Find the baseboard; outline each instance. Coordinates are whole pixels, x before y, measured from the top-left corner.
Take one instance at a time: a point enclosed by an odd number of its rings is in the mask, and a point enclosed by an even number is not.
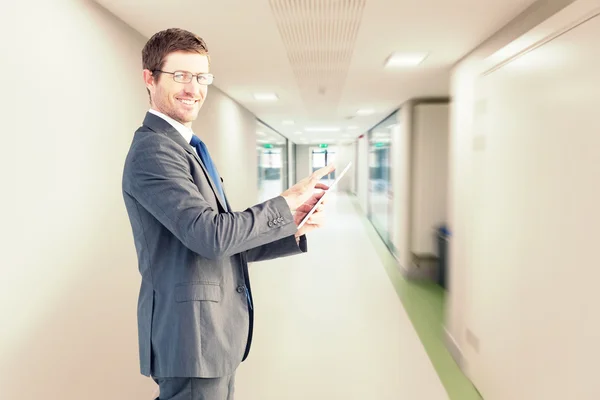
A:
[[[463,354],[455,339],[450,333],[444,325],[443,329],[444,333],[444,342],[448,350],[452,357],[459,366],[464,372],[463,365],[464,359]]]
[[[413,280],[425,280],[437,282],[439,271],[439,260],[436,256],[428,254],[419,254],[419,255],[412,253],[411,258],[410,265],[407,269],[406,278]]]

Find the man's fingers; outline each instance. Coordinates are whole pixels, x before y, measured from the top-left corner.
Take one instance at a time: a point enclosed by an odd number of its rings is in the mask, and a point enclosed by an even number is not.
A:
[[[317,194],[312,197],[306,202],[297,208],[296,211],[299,212],[306,213],[310,212],[322,196],[322,194]],[[321,212],[325,209],[324,205],[326,201],[327,200],[323,199],[315,211],[316,212]]]
[[[313,173],[312,176],[312,180],[316,182],[320,180],[325,176],[328,175],[335,170],[335,165],[333,164],[328,165],[328,166],[321,168]]]
[[[302,212],[303,213],[309,213],[312,208],[312,206],[306,203],[298,207],[296,211]]]
[[[323,225],[325,220],[325,216],[323,212],[319,212],[311,215],[311,216],[307,222],[308,223],[312,225]]]
[[[319,193],[313,194],[309,200],[305,203],[311,204],[309,205],[313,206],[324,196],[325,192],[321,192]],[[325,202],[326,199],[323,199],[322,203]]]
[[[329,188],[330,187],[322,183],[318,183],[315,185],[315,189],[317,189],[328,190]]]
[[[325,204],[326,203],[328,198],[326,197],[324,197],[321,202],[321,204]],[[324,192],[323,195],[325,194]],[[319,196],[322,197],[324,196]]]

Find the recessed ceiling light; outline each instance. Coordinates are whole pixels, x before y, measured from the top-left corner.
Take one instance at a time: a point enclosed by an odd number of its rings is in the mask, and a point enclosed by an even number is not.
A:
[[[396,67],[407,67],[416,66],[422,63],[428,55],[428,53],[392,53],[388,58],[385,63],[385,68]]]
[[[300,131],[295,132],[296,135],[300,135],[303,133]]]
[[[310,128],[305,128],[305,131],[310,132],[337,132],[341,129],[338,127],[308,127]]]
[[[283,123],[281,124],[286,125],[294,125],[294,121],[292,120],[285,120],[281,122]]]
[[[255,99],[261,101],[276,101],[278,100],[278,96],[274,93],[255,93],[254,96]]]
[[[255,132],[260,136],[265,136],[266,134],[265,133],[261,131],[259,131]]]
[[[366,115],[370,115],[374,113],[374,110],[370,109],[360,109],[357,111],[357,115],[366,116]]]
[[[350,130],[355,130],[359,128],[356,126],[348,126],[347,129]]]

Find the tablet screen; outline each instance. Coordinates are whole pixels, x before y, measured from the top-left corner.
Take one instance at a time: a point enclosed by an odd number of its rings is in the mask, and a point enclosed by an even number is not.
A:
[[[309,212],[303,219],[299,225],[298,224],[298,229],[300,229],[307,221],[310,217],[316,210],[322,201],[329,192],[345,174],[349,169],[352,163],[351,161],[342,171],[336,178],[334,182],[331,184],[329,188],[325,193],[313,207]]]

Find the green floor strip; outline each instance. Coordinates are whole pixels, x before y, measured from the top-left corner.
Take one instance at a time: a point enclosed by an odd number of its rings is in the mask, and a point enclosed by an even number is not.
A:
[[[436,371],[451,400],[467,400],[482,399],[478,392],[456,363],[444,344],[443,325],[445,292],[440,286],[432,282],[407,281],[402,275],[397,262],[383,242],[368,219],[363,216],[362,220],[370,240],[375,248],[398,295]],[[359,214],[364,215],[356,197],[351,196],[352,201]]]

